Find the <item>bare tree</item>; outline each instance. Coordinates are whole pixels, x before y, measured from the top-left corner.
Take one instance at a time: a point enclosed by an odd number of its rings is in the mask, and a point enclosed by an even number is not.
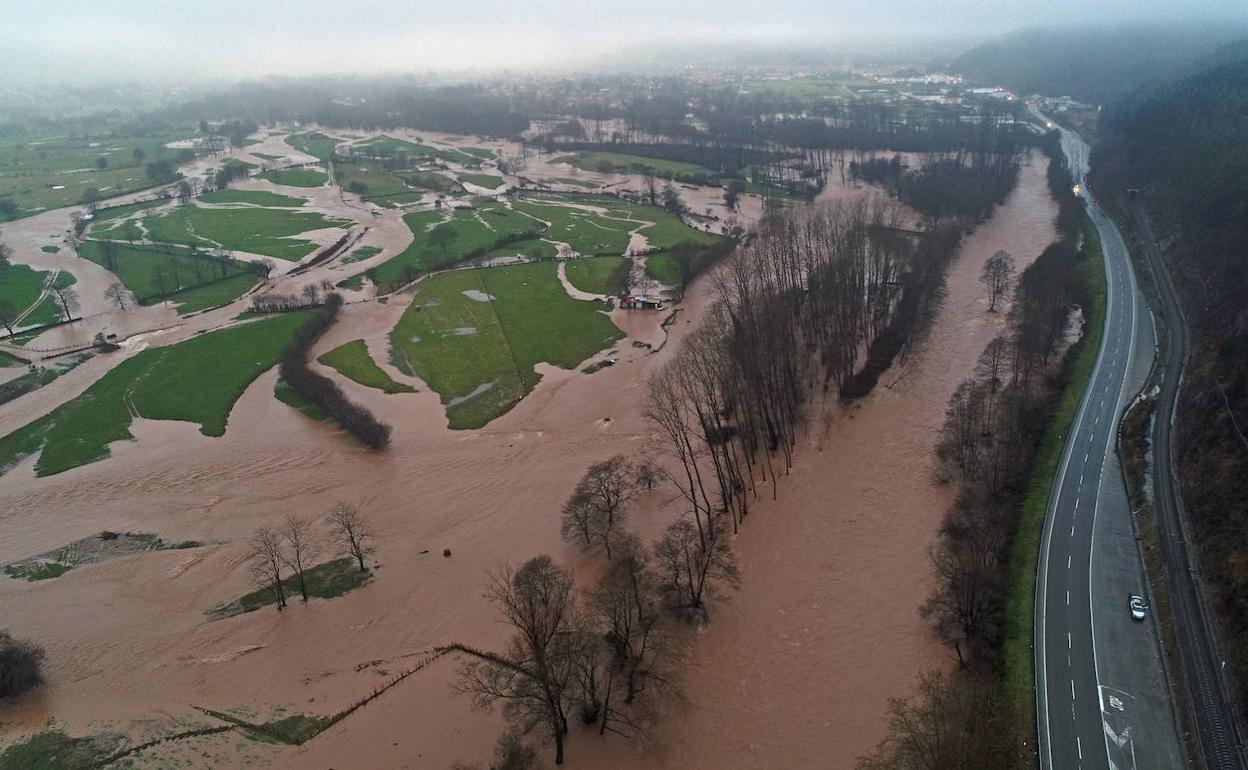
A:
[[[985,263],[980,279],[989,289],[990,303],[989,312],[995,312],[998,299],[1009,291],[1012,285],[1015,268],[1012,256],[1007,251],[997,251]]]
[[[372,551],[371,545],[374,539],[374,533],[363,514],[353,506],[346,503],[339,502],[334,505],[329,514],[328,519],[334,544],[339,554],[353,558],[358,562],[360,571],[366,571],[365,556]]]
[[[461,667],[458,689],[472,697],[476,707],[487,708],[499,701],[503,702],[504,715],[523,734],[540,727],[556,747],[555,764],[563,764],[564,741],[568,731],[566,708],[573,681],[579,638],[576,625],[575,594],[571,576],[553,562],[549,556],[538,556],[516,569],[506,568],[492,579],[487,597],[499,607],[507,621],[515,630],[506,652],[501,654],[458,647],[472,658]]]
[[[274,260],[266,257],[260,260],[256,263],[266,279],[270,277],[276,268],[276,264]]]
[[[890,699],[888,733],[873,755],[859,759],[858,770],[942,770],[949,768],[1012,770],[1026,766],[1020,759],[1026,752],[1019,751],[1019,739],[1010,709],[1005,706],[997,686],[990,678],[963,674],[948,675],[929,671],[921,677],[917,692],[911,699]]]
[[[275,599],[279,611],[286,606],[286,598],[282,575],[282,569],[286,559],[283,547],[283,537],[272,528],[262,527],[255,532],[250,541],[252,564],[251,569],[253,577],[258,587],[269,590]]]
[[[620,544],[619,555],[604,572],[596,589],[587,599],[599,639],[605,641],[609,654],[609,667],[604,688],[600,734],[609,730],[622,734],[633,734],[652,712],[659,692],[665,690],[675,694],[672,688],[678,653],[662,612],[662,598],[658,578],[651,568],[649,556],[635,536],[629,535]]]
[[[302,599],[305,603],[309,599],[305,572],[314,566],[321,553],[321,547],[308,520],[292,514],[284,521],[283,535],[288,547],[283,550],[284,564],[295,572]]]
[[[69,322],[73,320],[73,314],[79,310],[79,304],[77,294],[72,288],[66,287],[59,287],[53,284],[51,289],[57,298],[57,303],[61,309],[65,321]]]
[[[622,456],[617,455],[606,461],[589,466],[564,508],[562,530],[564,539],[583,539],[586,549],[602,545],[609,560],[612,554],[611,546],[615,529],[625,517],[628,503],[636,492],[636,474],[631,464]]]
[[[307,304],[312,305],[318,304],[320,299],[320,288],[318,284],[310,283],[302,286],[301,294]]]
[[[13,333],[12,324],[17,321],[20,314],[17,309],[9,299],[5,298],[0,299],[0,325],[3,325],[11,336]]]
[[[654,548],[654,552],[661,589],[665,595],[668,606],[675,611],[695,617],[705,617],[708,586],[713,582],[722,582],[734,588],[739,582],[739,574],[722,525],[706,527],[701,537],[688,519],[682,518],[672,524]]]
[[[105,297],[116,304],[123,312],[127,309],[126,302],[127,291],[123,285],[118,282],[113,282],[105,291]]]

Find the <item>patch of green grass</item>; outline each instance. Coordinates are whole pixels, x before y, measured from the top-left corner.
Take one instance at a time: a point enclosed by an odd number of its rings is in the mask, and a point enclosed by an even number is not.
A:
[[[0,139],[0,196],[11,196],[19,208],[19,217],[41,210],[79,204],[87,190],[94,188],[107,198],[153,186],[154,182],[146,174],[145,165],[162,160],[175,162],[182,151],[165,147],[166,143],[191,136],[193,131],[171,131],[134,136],[103,128],[90,131],[89,138],[71,137],[61,134],[12,133]],[[143,149],[143,161],[135,160],[134,149]],[[102,170],[96,166],[100,157],[106,158],[107,166]]]
[[[41,562],[33,566],[25,566],[5,565],[4,570],[5,574],[14,579],[23,579],[29,582],[39,581],[56,578],[72,569],[73,565],[52,561],[48,562]]]
[[[374,577],[371,571],[360,571],[354,558],[344,557],[320,564],[308,569],[305,574],[309,598],[337,598],[368,583]],[[253,611],[277,602],[269,589],[258,589],[214,611],[213,615],[224,616]],[[283,581],[288,601],[300,599],[299,586],[296,576],[292,574]]]
[[[386,372],[379,367],[369,353],[365,342],[361,339],[346,343],[324,354],[317,359],[319,362],[336,370],[348,378],[364,386],[378,389],[388,394],[411,392],[415,392],[414,388],[409,385],[394,381]]]
[[[84,241],[78,248],[78,255],[111,270],[135,296],[141,305],[155,304],[167,298],[199,307],[211,306],[211,297],[238,296],[259,281],[259,276],[244,262],[233,260],[212,260],[204,256],[194,256],[191,249],[166,246],[167,251],[147,246],[131,246],[119,243],[106,245],[95,241]],[[116,255],[110,260],[105,254],[110,247]]]
[[[601,187],[601,183],[594,182],[568,177],[555,177],[547,181],[549,181],[571,186],[592,189],[597,189]]]
[[[156,217],[149,217],[144,221],[152,240],[159,242],[224,248],[296,261],[308,255],[315,247],[315,243],[288,237],[312,230],[348,226],[351,222],[326,217],[318,213],[283,209],[251,208],[211,209],[187,205]]]
[[[257,205],[257,206],[298,208],[306,204],[306,199],[259,190],[224,189],[210,192],[199,196],[199,200],[206,203],[219,204],[240,203]]]
[[[114,736],[106,736],[75,738],[66,735],[60,727],[53,726],[11,744],[0,753],[0,770],[92,770],[100,766],[118,747],[120,739]]]
[[[490,160],[496,157],[496,152],[492,149],[477,147],[467,146],[457,148],[460,152],[471,155],[483,160]]]
[[[713,170],[697,164],[611,152],[587,151],[578,152],[573,155],[557,158],[552,162],[565,162],[585,170],[606,173],[643,173],[648,172],[655,176],[670,178],[682,178],[714,180],[717,175]]]
[[[361,183],[367,187],[363,197],[372,201],[384,203],[394,196],[405,195],[413,191],[399,177],[386,171],[374,164],[350,163],[339,163],[335,165],[335,181],[343,190],[349,190],[354,183]]]
[[[552,203],[540,203],[525,200],[513,202],[514,210],[550,224],[543,237],[552,241],[565,242],[575,251],[584,255],[623,255],[627,249],[631,237],[628,233],[641,225],[642,221],[626,221],[610,218],[579,209]]]
[[[403,217],[414,236],[413,242],[401,253],[368,271],[369,275],[375,283],[385,286],[483,254],[504,242],[535,234],[542,226],[529,218],[498,205],[456,209],[449,217],[435,211],[412,212]],[[434,231],[443,229],[451,234],[450,240],[438,244]]]
[[[1019,520],[1009,547],[1009,592],[1005,609],[1005,625],[1001,650],[1004,688],[1007,696],[1019,714],[1034,713],[1034,656],[1032,648],[1034,629],[1036,584],[1043,529],[1066,438],[1088,385],[1102,343],[1106,293],[1103,255],[1095,228],[1085,219],[1085,261],[1079,265],[1080,277],[1090,301],[1084,309],[1086,334],[1066,353],[1066,384],[1032,462]]]
[[[478,428],[512,408],[540,379],[533,366],[542,361],[570,370],[623,335],[602,312],[603,304],[570,299],[555,276],[555,265],[545,262],[501,267],[451,271],[424,281],[413,301],[391,334],[392,357],[400,370],[421,376],[441,397],[452,429]]]
[[[38,271],[26,265],[13,264],[0,258],[0,299],[9,301],[15,309],[21,312],[39,300],[48,275],[47,271]]]
[[[271,154],[253,151],[251,155],[258,157],[264,160],[271,161],[276,161],[281,160],[284,156],[273,155]]]
[[[477,186],[489,189],[496,189],[500,187],[504,184],[504,179],[500,176],[488,174],[474,173],[462,173],[457,176],[461,181],[473,184]]]
[[[264,179],[278,185],[287,186],[309,188],[321,187],[328,183],[329,179],[328,175],[319,169],[309,168],[291,168],[289,169],[277,169],[263,172],[258,174],[258,178]]]
[[[19,366],[24,367],[29,364],[25,361],[2,350],[0,350],[0,367],[5,367],[10,368]]]
[[[565,269],[568,280],[575,288],[585,292],[613,296],[617,296],[623,292],[632,262],[628,257],[591,257],[565,261]]]
[[[500,257],[522,256],[534,259],[553,258],[557,253],[557,248],[553,243],[539,239],[526,239],[505,244],[492,249],[480,256],[482,260]]]
[[[363,246],[354,250],[349,254],[343,257],[341,261],[345,264],[349,264],[355,262],[362,261],[381,253],[382,249],[377,247],[367,246]]]
[[[0,469],[7,469],[24,457],[39,452],[36,474],[47,476],[108,457],[110,442],[133,438],[128,430],[134,413],[149,419],[183,420],[198,423],[204,436],[222,436],[230,411],[247,386],[262,373],[276,364],[294,330],[308,318],[308,311],[298,311],[201,335],[175,345],[146,349],[112,369],[80,395],[0,440]]]
[[[436,152],[435,148],[386,135],[380,135],[364,141],[351,145],[351,152],[355,154],[365,154],[377,157],[391,157],[401,154],[412,156],[432,154]]]
[[[172,294],[169,298],[180,315],[185,315],[190,313],[231,303],[240,297],[262,280],[260,276],[252,272],[245,272],[233,276]]]
[[[138,225],[136,219],[126,219],[103,228],[94,226],[89,229],[88,236],[98,240],[110,240],[132,242],[144,239],[144,234]]]
[[[286,143],[297,150],[317,158],[326,163],[333,154],[334,147],[338,144],[337,140],[318,132],[309,132],[289,135],[285,139]]]
[[[328,420],[330,415],[319,406],[309,401],[280,377],[275,381],[274,395],[277,400],[297,410],[311,419],[318,421]]]
[[[463,187],[454,179],[443,174],[427,171],[417,171],[413,172],[401,172],[402,178],[411,186],[426,190],[449,194],[458,194],[463,192]]]
[[[59,246],[51,245],[45,245],[41,247],[41,251],[48,253],[57,253],[61,250]]]
[[[136,213],[168,203],[168,199],[159,199],[141,201],[104,208],[98,208],[94,215],[93,222],[98,223],[106,221],[114,221],[127,218]]]

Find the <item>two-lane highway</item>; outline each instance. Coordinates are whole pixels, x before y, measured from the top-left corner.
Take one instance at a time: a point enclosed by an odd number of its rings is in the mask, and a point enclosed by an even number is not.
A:
[[[1099,211],[1083,183],[1088,148],[1075,136],[1063,131],[1063,146],[1101,241],[1107,281],[1103,341],[1088,385],[1068,434],[1052,493],[1042,540],[1036,602],[1035,643],[1039,752],[1042,769],[1111,768],[1181,768],[1184,759],[1154,622],[1133,620],[1128,610],[1129,595],[1147,593],[1126,492],[1114,449],[1122,409],[1146,378],[1154,351],[1151,319],[1137,287],[1127,249],[1114,224]]]

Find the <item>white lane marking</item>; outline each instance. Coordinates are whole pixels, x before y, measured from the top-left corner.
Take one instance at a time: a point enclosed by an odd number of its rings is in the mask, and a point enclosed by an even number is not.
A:
[[[1072,556],[1068,555],[1067,567],[1068,571],[1071,567],[1071,560]]]
[[[1081,762],[1082,760],[1081,740],[1077,735],[1077,743],[1078,757]]]
[[[1070,593],[1068,589],[1066,592],[1066,604],[1069,605],[1070,603]]]
[[[1068,641],[1068,649],[1072,649],[1072,637],[1070,632],[1067,633]]]
[[[1072,525],[1071,530],[1071,537],[1073,537],[1075,533],[1075,527],[1076,526]]]
[[[1075,692],[1075,683],[1073,679],[1070,681],[1071,687],[1071,693],[1072,701],[1076,699]]]

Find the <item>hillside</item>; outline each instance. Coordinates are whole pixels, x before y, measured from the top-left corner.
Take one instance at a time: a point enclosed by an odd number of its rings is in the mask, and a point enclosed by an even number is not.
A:
[[[1248,27],[1241,25],[1190,25],[1177,24],[1121,27],[1112,29],[1047,27],[1022,29],[970,49],[951,64],[952,70],[976,81],[1001,85],[1021,94],[1069,95],[1078,100],[1094,104],[1107,104],[1180,71],[1206,56],[1211,49],[1248,35]]]
[[[1203,572],[1214,588],[1229,654],[1242,681],[1248,669],[1248,565],[1241,556],[1248,548],[1248,445],[1243,432],[1248,418],[1248,159],[1243,150],[1248,141],[1248,47],[1241,44],[1219,51],[1203,69],[1145,92],[1110,111],[1103,123],[1103,141],[1093,153],[1092,187],[1123,205],[1127,188],[1139,188],[1137,199],[1149,215],[1171,263],[1191,329],[1190,355],[1180,400],[1176,439],[1186,505],[1199,546]]]

